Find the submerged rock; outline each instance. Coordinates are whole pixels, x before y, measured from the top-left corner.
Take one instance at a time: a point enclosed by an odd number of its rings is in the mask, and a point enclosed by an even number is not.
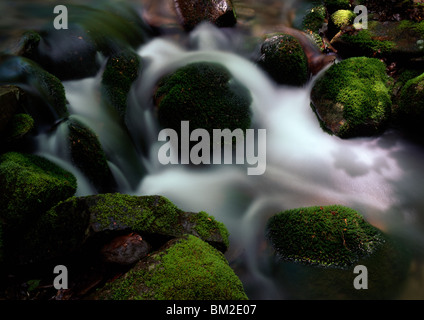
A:
[[[146,258],[138,262],[131,270],[120,277],[107,283],[104,287],[98,290],[92,295],[90,299],[105,300],[226,300],[246,300],[247,298],[241,282],[229,265],[223,254],[202,240],[192,235],[188,235],[170,241],[163,247]]]
[[[339,137],[346,138],[375,135],[382,132],[388,125],[392,105],[390,88],[391,80],[386,74],[386,65],[376,58],[358,57],[344,60],[331,66],[315,83],[311,93],[312,106],[326,131]]]
[[[373,254],[385,243],[385,235],[379,230],[367,222],[362,215],[352,209],[341,206],[329,206],[321,207],[317,206],[284,211],[270,218],[267,225],[267,235],[279,257],[291,261],[295,261],[308,264],[337,267],[342,267],[350,266],[360,259]]]
[[[208,21],[220,27],[231,27],[235,25],[237,21],[235,10],[231,0],[174,0],[175,8],[181,23],[185,29],[189,31],[196,27],[200,23],[204,21]]]

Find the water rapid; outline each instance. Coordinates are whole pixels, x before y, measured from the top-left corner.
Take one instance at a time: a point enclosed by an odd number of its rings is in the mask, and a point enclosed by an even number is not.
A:
[[[253,63],[238,53],[237,41],[232,41],[232,36],[239,37],[217,29],[209,25],[203,25],[192,32],[184,44],[158,38],[140,47],[138,52],[143,62],[143,72],[133,85],[129,95],[126,121],[128,132],[114,120],[114,114],[105,111],[99,88],[101,74],[93,78],[64,82],[72,116],[83,120],[98,136],[110,160],[110,164],[119,183],[119,192],[137,195],[161,194],[186,211],[205,211],[225,223],[230,233],[230,248],[226,255],[245,285],[248,296],[254,299],[274,299],[286,297],[285,288],[278,287],[267,271],[268,256],[264,230],[267,219],[282,210],[313,205],[342,204],[358,210],[373,224],[385,231],[403,237],[418,253],[417,262],[423,252],[423,236],[424,220],[420,216],[424,203],[421,190],[424,186],[423,150],[394,131],[389,131],[378,137],[343,140],[323,132],[310,106],[310,91],[315,78],[307,86],[298,89],[277,85]],[[248,176],[244,165],[214,165],[201,169],[176,165],[162,166],[157,159],[159,127],[156,122],[152,102],[152,94],[157,80],[168,72],[193,61],[213,61],[225,65],[237,79],[252,92],[253,127],[267,130],[267,165],[265,174],[258,176]],[[40,153],[67,163],[59,147],[62,134],[58,128],[52,136],[40,136]],[[79,196],[94,192],[79,174],[79,183],[87,186],[79,190]],[[414,294],[424,295],[422,291]]]

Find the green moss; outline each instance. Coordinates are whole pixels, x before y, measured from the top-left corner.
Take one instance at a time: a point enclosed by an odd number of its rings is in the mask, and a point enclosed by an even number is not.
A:
[[[349,10],[339,10],[337,11],[331,15],[331,20],[338,29],[340,29],[349,25],[352,24],[356,16],[356,15],[353,11]]]
[[[102,84],[105,90],[106,95],[110,100],[112,104],[116,109],[121,117],[125,116],[127,104],[127,96],[133,82],[138,76],[140,65],[140,59],[138,55],[130,50],[126,50],[114,55],[109,58],[102,76]]]
[[[259,64],[277,83],[295,86],[302,86],[309,80],[308,61],[305,53],[299,41],[294,37],[290,35],[281,33],[268,36],[261,48],[262,57],[259,62]]]
[[[122,277],[106,285],[105,289],[106,295],[98,294],[102,299],[123,300],[140,300],[144,299],[167,300],[243,300],[247,299],[242,284],[229,265],[222,253],[196,237],[189,235],[176,241],[164,250],[154,254],[145,261],[141,261],[138,265]]]
[[[50,113],[56,118],[64,118],[69,115],[67,105],[65,90],[62,83],[58,78],[46,71],[33,61],[23,57],[13,56],[5,59],[0,65],[0,83],[6,84],[29,85],[35,90],[37,95],[48,105]],[[37,110],[36,113],[41,113],[45,110]],[[35,114],[31,114],[35,119]],[[34,92],[29,92],[30,94],[34,94]]]
[[[412,121],[420,119],[424,116],[424,73],[406,82],[400,92],[398,108],[396,110],[396,117],[398,117]]]
[[[324,6],[323,5],[319,5],[308,10],[302,21],[302,29],[305,30],[309,30],[313,32],[317,32],[323,25],[325,23],[326,15],[326,10]]]
[[[26,114],[15,114],[8,125],[6,131],[3,135],[3,139],[7,142],[17,141],[18,140],[26,135],[34,129],[34,119],[30,115]]]
[[[199,234],[200,238],[205,239],[211,238],[216,233],[218,228],[218,234],[220,234],[224,240],[224,244],[227,248],[229,246],[229,242],[228,238],[229,234],[224,224],[215,220],[216,219],[203,211],[202,211],[197,214],[193,216],[195,225],[194,230]]]
[[[325,266],[343,267],[351,265],[360,259],[373,253],[385,240],[383,233],[371,225],[355,210],[342,206],[334,205],[322,207],[318,206],[288,210],[280,213],[270,218],[267,225],[267,235],[276,251],[282,258],[309,264],[317,264]]]
[[[369,30],[360,30],[354,34],[343,34],[341,38],[348,46],[353,48],[361,54],[368,57],[375,57],[386,56],[390,55],[392,51],[397,45],[392,41],[386,40],[380,40],[373,37]]]
[[[91,129],[75,118],[70,118],[63,124],[67,126],[68,134],[68,141],[69,151],[72,161],[93,184],[99,192],[106,192],[111,190],[114,185],[113,177],[107,162],[107,157],[97,136]]]
[[[96,196],[96,203],[90,206],[90,210],[93,214],[91,223],[98,224],[100,229],[113,228],[113,226],[120,226],[124,225],[129,227],[135,231],[150,233],[161,233],[166,232],[174,228],[177,233],[182,231],[182,227],[178,225],[179,217],[183,212],[165,197],[152,196],[138,197],[122,194],[105,194]]]
[[[318,79],[313,88],[311,95],[312,100],[319,114],[321,105],[328,104],[342,111],[343,123],[336,134],[341,137],[345,138],[357,135],[371,135],[380,132],[384,127],[389,119],[391,111],[391,94],[390,89],[391,83],[385,71],[385,64],[378,59],[362,57],[345,59],[342,62],[332,65],[320,79]],[[328,119],[321,119],[325,122]]]
[[[245,130],[250,127],[251,121],[250,105],[252,100],[250,93],[246,88],[233,78],[229,71],[223,66],[217,63],[199,62],[190,64],[179,69],[170,75],[162,79],[155,94],[155,99],[158,109],[158,118],[161,125],[166,128],[171,128],[179,132],[181,128],[181,121],[190,121],[190,130],[201,128],[207,130],[212,137],[213,129],[228,129],[233,130],[239,128]]]
[[[74,194],[76,190],[77,182],[73,175],[44,158],[34,155],[9,152],[0,157],[0,189],[2,196],[0,199],[0,217],[11,224],[18,223],[30,223],[42,214],[60,201],[66,199]]]

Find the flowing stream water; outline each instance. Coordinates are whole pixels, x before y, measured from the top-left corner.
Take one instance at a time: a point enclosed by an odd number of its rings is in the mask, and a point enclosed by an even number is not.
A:
[[[101,98],[100,84],[102,71],[96,77],[64,82],[71,115],[86,123],[97,135],[109,158],[109,164],[118,183],[119,192],[137,195],[159,194],[167,197],[185,211],[206,211],[227,226],[230,233],[230,248],[226,256],[243,282],[248,296],[254,299],[278,299],[292,296],[287,288],[275,281],[269,269],[269,250],[265,237],[265,225],[269,217],[285,209],[317,205],[339,204],[351,207],[362,213],[369,222],[386,232],[402,239],[414,252],[407,280],[399,290],[397,298],[424,299],[424,266],[421,262],[424,251],[424,220],[421,216],[424,209],[424,187],[423,148],[409,141],[396,131],[390,130],[377,137],[343,140],[323,132],[310,106],[310,91],[316,77],[303,88],[278,86],[252,62],[237,51],[240,36],[205,24],[191,32],[184,45],[165,38],[157,38],[140,47],[138,53],[144,62],[143,71],[132,87],[128,99],[127,121],[128,132],[116,121]],[[179,165],[161,165],[157,158],[159,128],[155,119],[152,101],[152,95],[156,82],[166,73],[195,60],[218,62],[226,66],[237,80],[246,86],[252,94],[253,128],[267,130],[266,172],[256,177],[247,175],[246,165],[211,165],[205,169]],[[37,136],[38,152],[72,171],[78,178],[78,195],[94,194],[94,189],[83,175],[74,168],[62,148],[66,143],[66,129],[59,125],[53,133]]]

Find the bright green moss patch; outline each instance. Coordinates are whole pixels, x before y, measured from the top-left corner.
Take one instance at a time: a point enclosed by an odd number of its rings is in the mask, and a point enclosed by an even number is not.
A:
[[[208,239],[212,237],[216,234],[221,235],[224,240],[224,245],[228,248],[229,244],[228,238],[229,234],[225,226],[222,222],[216,221],[216,219],[205,212],[201,211],[193,217],[194,222],[195,226],[194,229],[202,239]]]
[[[279,256],[287,260],[296,261],[309,264],[316,264],[326,266],[344,267],[351,265],[360,259],[371,254],[385,242],[385,236],[376,228],[371,225],[355,210],[342,206],[334,205],[322,207],[318,206],[288,210],[280,213],[270,218],[267,225],[267,235]]]
[[[302,86],[309,80],[308,61],[305,53],[299,41],[293,36],[286,34],[275,34],[269,36],[262,45],[261,51],[262,55],[259,64],[277,83],[295,86]]]
[[[141,261],[132,269],[122,277],[108,284],[96,294],[97,299],[112,300],[192,300],[243,300],[247,298],[240,280],[229,266],[223,254],[195,236],[188,236],[172,241],[163,249]]]
[[[343,34],[342,39],[348,46],[354,48],[362,54],[368,57],[379,56],[385,56],[389,55],[396,46],[395,42],[387,40],[381,40],[373,36],[369,30],[360,30],[355,34]]]
[[[353,11],[349,10],[339,10],[337,11],[331,15],[331,20],[334,25],[339,29],[340,29],[349,25],[352,24],[356,16],[356,15]]]
[[[24,222],[29,223],[59,202],[71,196],[76,192],[77,182],[73,175],[44,158],[34,155],[9,152],[0,157],[0,191],[1,195],[0,200],[0,217],[11,223],[20,223]]]
[[[389,119],[391,111],[391,91],[390,93],[391,82],[389,78],[386,74],[385,64],[378,59],[362,57],[350,58],[331,66],[322,77],[318,79],[313,88],[311,95],[312,100],[315,110],[320,118],[333,133],[343,138],[347,138],[355,136],[370,135],[376,134],[383,130]]]
[[[155,99],[158,110],[158,118],[161,125],[165,128],[170,128],[180,132],[181,128],[181,121],[190,121],[190,131],[200,128],[207,130],[211,136],[214,129],[228,129],[233,130],[239,128],[243,130],[250,128],[251,120],[250,106],[252,99],[249,90],[233,78],[228,69],[218,63],[198,62],[184,66],[160,81],[155,95]]]

